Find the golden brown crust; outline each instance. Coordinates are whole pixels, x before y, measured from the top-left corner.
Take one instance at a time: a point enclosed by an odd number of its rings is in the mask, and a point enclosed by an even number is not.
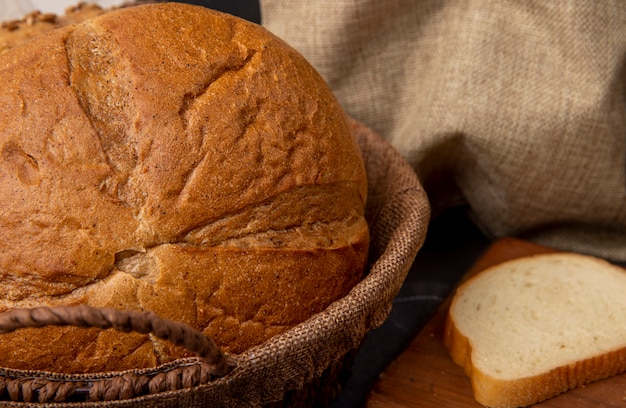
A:
[[[361,158],[342,111],[322,79],[299,54],[257,25],[196,6],[173,3],[141,6],[109,12],[83,23],[55,30],[8,51],[0,58],[0,121],[5,125],[0,133],[0,242],[1,311],[15,307],[85,303],[92,305],[155,311],[163,317],[185,322],[204,330],[229,352],[240,352],[298,323],[345,295],[360,278],[365,266],[369,236],[363,216],[367,184]],[[66,328],[52,328],[40,331],[26,330],[0,337],[0,355],[13,355],[2,364],[13,368],[84,372],[152,366],[186,354],[182,351],[140,335],[131,336]]]

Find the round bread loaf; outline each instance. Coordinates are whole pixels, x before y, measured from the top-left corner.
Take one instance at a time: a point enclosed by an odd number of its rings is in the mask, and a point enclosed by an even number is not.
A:
[[[299,54],[261,27],[243,20],[197,6],[170,3],[140,6],[112,11],[81,23],[52,31],[5,52],[0,59],[0,220],[0,311],[23,307],[84,304],[100,307],[155,311],[159,316],[188,324],[202,330],[227,352],[239,353],[303,321],[345,295],[361,279],[366,264],[369,239],[364,213],[368,185],[360,153],[342,110],[321,77]],[[74,373],[149,367],[188,355],[186,351],[146,335],[68,327],[47,327],[0,335],[1,366]]]

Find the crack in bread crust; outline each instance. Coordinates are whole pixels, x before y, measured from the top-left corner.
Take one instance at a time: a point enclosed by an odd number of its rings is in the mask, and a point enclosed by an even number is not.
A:
[[[359,211],[360,197],[354,193],[355,188],[349,183],[337,183],[330,185],[304,186],[281,194],[265,202],[252,205],[235,214],[225,215],[218,220],[194,228],[180,237],[166,242],[135,241],[132,247],[112,251],[103,248],[107,261],[107,274],[78,282],[74,276],[58,274],[55,281],[49,279],[43,283],[41,276],[27,275],[15,280],[10,273],[2,279],[5,290],[5,299],[0,299],[5,309],[28,306],[42,301],[51,304],[83,298],[91,286],[96,287],[106,281],[108,276],[119,271],[130,274],[135,278],[154,283],[153,271],[158,270],[153,260],[148,254],[161,245],[175,245],[192,249],[214,248],[251,249],[280,249],[318,250],[349,246],[358,230],[367,228]],[[323,206],[329,195],[335,200],[354,203],[346,207]],[[300,202],[301,206],[293,209],[293,202]],[[84,230],[86,235],[92,233],[88,230]]]
[[[169,3],[114,11],[80,24],[56,30],[6,52],[0,64],[0,106],[0,183],[0,308],[83,303],[122,309],[143,309],[200,328],[232,352],[240,352],[310,317],[347,293],[361,277],[367,260],[369,237],[364,212],[367,183],[363,162],[343,112],[325,83],[301,55],[262,28],[197,6]],[[83,342],[71,329],[46,330],[43,338],[28,334],[30,344],[19,349],[35,348],[36,360],[20,368],[61,364],[67,372],[96,370],[109,363],[132,364],[133,369],[180,356],[181,351],[134,336],[127,345],[109,334],[93,335]],[[61,354],[79,345],[94,352],[82,362]],[[0,355],[8,355],[17,345],[0,342]],[[115,350],[106,348],[106,340],[116,344]],[[66,348],[61,337],[72,338]]]

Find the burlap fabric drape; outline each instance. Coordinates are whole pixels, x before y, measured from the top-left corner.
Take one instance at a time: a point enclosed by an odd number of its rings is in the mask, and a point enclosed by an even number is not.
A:
[[[325,77],[348,112],[390,141],[408,160],[422,180],[435,211],[467,202],[478,224],[493,237],[512,235],[565,249],[626,261],[626,2],[619,0],[518,1],[514,0],[347,0],[315,2],[304,0],[261,0],[262,24],[302,52]]]
[[[70,375],[20,371],[0,368],[0,395],[1,399],[15,398],[37,400],[39,391],[49,381],[91,383],[102,380],[115,380],[110,384],[101,384],[99,395],[108,394],[109,401],[81,403],[64,402],[48,405],[56,407],[95,406],[106,407],[253,407],[269,404],[273,407],[294,404],[298,406],[314,406],[322,400],[322,405],[337,393],[336,381],[346,357],[356,350],[367,333],[383,323],[417,253],[424,241],[430,214],[429,204],[424,191],[412,169],[394,148],[372,131],[352,120],[351,125],[357,137],[365,162],[369,183],[368,202],[366,213],[372,236],[368,276],[347,295],[307,321],[255,348],[233,358],[237,365],[228,375],[206,384],[183,386],[189,380],[174,378],[183,389],[150,394],[148,382],[143,377],[153,378],[158,373],[177,375],[175,370],[195,363],[188,359],[179,360],[159,370],[148,369],[121,373]],[[0,406],[22,407],[27,405],[23,402],[0,401]],[[52,388],[64,391],[62,386],[58,385]]]

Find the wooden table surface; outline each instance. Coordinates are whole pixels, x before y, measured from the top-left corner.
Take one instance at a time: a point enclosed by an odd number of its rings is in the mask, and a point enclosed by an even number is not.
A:
[[[445,318],[451,299],[447,299],[403,354],[399,356],[381,376],[368,396],[366,407],[374,408],[430,407],[434,408],[451,407],[482,407],[473,399],[470,381],[463,369],[452,361],[442,341]],[[571,408],[626,407],[626,373],[593,383],[570,391],[536,405],[541,408]],[[554,251],[531,243],[514,239],[503,239],[496,242],[482,255],[468,272],[466,278],[487,267],[508,260],[523,256]]]

